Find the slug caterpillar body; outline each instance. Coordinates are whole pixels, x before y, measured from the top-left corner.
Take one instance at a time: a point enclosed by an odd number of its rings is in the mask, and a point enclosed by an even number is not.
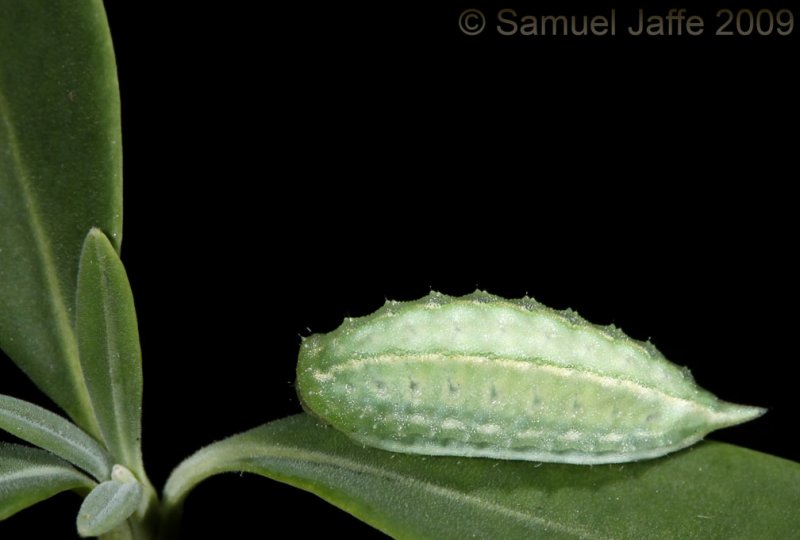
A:
[[[763,414],[764,409],[725,403],[696,385],[688,371],[666,360],[651,344],[633,340],[615,328],[592,325],[570,310],[554,311],[529,298],[509,300],[478,291],[455,298],[434,292],[415,302],[389,302],[370,316],[347,320],[334,332],[313,335],[302,341],[297,370],[297,390],[306,411],[366,445],[397,452],[586,464],[625,462],[656,457],[687,447],[714,430],[748,421]]]

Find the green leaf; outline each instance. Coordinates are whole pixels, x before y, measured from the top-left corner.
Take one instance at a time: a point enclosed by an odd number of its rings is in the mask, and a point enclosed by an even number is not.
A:
[[[109,234],[118,250],[121,242],[121,144],[119,96],[114,55],[102,0],[59,2],[48,0],[0,0],[0,346],[35,383],[89,433],[99,435],[83,380],[74,330],[74,303],[79,256],[84,237],[91,227],[100,227]]]
[[[141,484],[134,479],[127,470],[115,466],[114,475],[115,479],[101,483],[84,499],[77,518],[77,529],[81,537],[99,536],[108,533],[122,525],[138,508],[142,500],[143,489]],[[120,474],[120,469],[125,472]]]
[[[100,482],[110,477],[111,465],[106,451],[93,439],[79,428],[67,420],[45,409],[31,403],[8,396],[0,394],[0,428],[28,442],[51,452],[93,475]]]
[[[124,267],[108,238],[98,229],[92,229],[86,237],[80,261],[78,281],[77,326],[80,358],[91,400],[106,446],[117,461],[133,469],[143,478],[144,474],[141,458],[140,444],[142,393],[142,366],[137,323],[132,294]]]
[[[184,497],[199,481],[218,473],[236,471],[254,472],[312,492],[396,538],[456,539],[478,537],[513,539],[559,538],[794,538],[800,528],[800,464],[722,443],[706,442],[668,457],[623,465],[584,466],[481,459],[403,455],[359,446],[336,430],[320,426],[308,415],[298,415],[268,424],[204,448],[177,467],[165,487],[165,505],[176,514]]]
[[[62,460],[43,450],[12,444],[0,443],[0,520],[6,519],[17,512],[63,491],[80,488],[91,489],[95,484],[87,477],[70,466]]]

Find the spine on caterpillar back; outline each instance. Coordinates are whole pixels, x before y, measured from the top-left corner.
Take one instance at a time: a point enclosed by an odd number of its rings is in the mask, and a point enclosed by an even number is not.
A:
[[[696,385],[687,370],[669,362],[650,344],[633,340],[614,327],[602,327],[589,323],[570,310],[554,311],[529,298],[507,300],[481,291],[458,298],[434,293],[413,302],[389,302],[370,316],[346,320],[335,332],[313,335],[302,342],[298,365],[297,390],[305,410],[362,443],[387,450],[432,455],[479,456],[497,458],[591,464],[629,461],[655,457],[689,446],[713,430],[741,423],[763,414],[763,409],[726,403]]]

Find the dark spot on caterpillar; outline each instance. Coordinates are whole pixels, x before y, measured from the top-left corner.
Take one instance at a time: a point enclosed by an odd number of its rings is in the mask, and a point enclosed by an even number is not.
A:
[[[490,399],[495,403],[498,399],[498,392],[495,385],[493,384],[491,385],[490,394]]]
[[[453,394],[457,394],[459,391],[459,387],[458,385],[453,383],[451,379],[448,378],[448,388],[450,393]]]
[[[375,394],[381,398],[386,398],[389,394],[386,384],[383,380],[375,380]]]
[[[411,391],[417,391],[417,390],[419,386],[417,382],[412,379],[409,379],[409,387]]]

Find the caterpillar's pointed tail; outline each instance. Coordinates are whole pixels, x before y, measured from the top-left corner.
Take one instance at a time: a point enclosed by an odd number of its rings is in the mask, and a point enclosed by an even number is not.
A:
[[[741,405],[725,402],[720,402],[715,419],[716,429],[729,427],[747,422],[755,419],[767,412],[766,408],[751,406]]]

